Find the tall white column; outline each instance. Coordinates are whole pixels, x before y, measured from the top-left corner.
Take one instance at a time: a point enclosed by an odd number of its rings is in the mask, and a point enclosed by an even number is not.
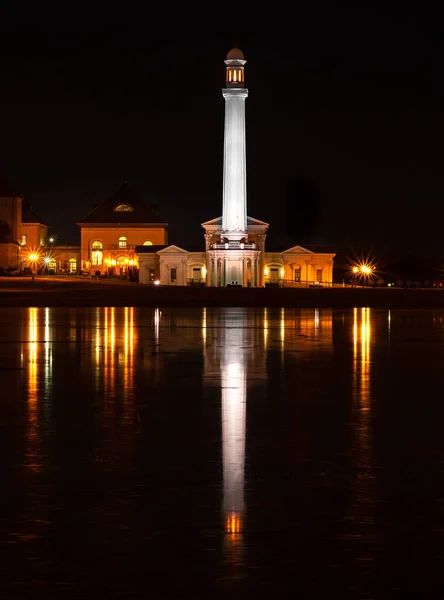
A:
[[[244,66],[245,62],[243,54],[239,49],[233,49],[228,53],[226,62],[227,70],[226,87],[221,91],[225,101],[223,185],[223,197],[222,228],[225,236],[230,240],[238,241],[245,236],[247,229],[246,163],[245,99],[248,95],[248,90],[244,86]]]

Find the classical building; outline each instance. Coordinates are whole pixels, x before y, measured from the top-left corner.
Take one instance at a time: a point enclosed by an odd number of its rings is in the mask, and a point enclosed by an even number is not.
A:
[[[222,216],[203,223],[205,234],[205,252],[190,252],[177,246],[164,246],[157,248],[143,248],[138,246],[136,250],[139,264],[139,282],[150,283],[156,280],[163,285],[183,285],[192,284],[220,287],[227,286],[262,287],[268,285],[302,286],[315,285],[331,285],[333,280],[333,263],[335,254],[329,248],[295,246],[280,252],[266,252],[265,245],[269,224],[247,215],[247,187],[245,103],[248,96],[244,70],[246,61],[241,50],[234,48],[228,52],[225,62],[226,67],[225,86],[221,91],[225,102]]]
[[[82,270],[112,274],[123,274],[132,266],[137,266],[136,246],[166,246],[168,241],[168,224],[157,212],[157,206],[148,204],[137,195],[126,182],[114,195],[97,206],[85,217],[78,221],[81,233],[81,244],[80,249]]]
[[[266,251],[265,245],[269,224],[247,215],[247,191],[246,130],[245,113],[248,91],[245,85],[245,59],[241,50],[234,48],[227,54],[225,62],[225,86],[222,90],[225,107],[222,203],[222,215],[202,224],[206,246],[198,250],[185,249],[177,245],[168,245],[168,223],[159,215],[157,206],[143,201],[126,182],[114,195],[94,207],[91,212],[76,223],[80,228],[80,246],[54,246],[52,238],[48,238],[48,227],[19,196],[0,179],[0,267],[17,269],[25,266],[30,255],[38,253],[38,267],[50,273],[97,273],[110,276],[127,276],[142,283],[181,286],[188,285],[261,287],[266,286],[292,286],[331,285],[333,280],[333,268],[335,253],[329,248],[296,245],[281,251]]]
[[[22,214],[22,197],[18,194],[4,181],[0,178],[0,269],[17,269],[19,264],[20,249],[20,245],[19,241],[21,232]]]

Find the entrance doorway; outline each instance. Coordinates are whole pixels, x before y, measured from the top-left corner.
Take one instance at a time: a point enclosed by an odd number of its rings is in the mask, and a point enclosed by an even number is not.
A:
[[[275,267],[271,267],[270,270],[270,283],[274,283],[278,284],[279,280],[279,268]]]

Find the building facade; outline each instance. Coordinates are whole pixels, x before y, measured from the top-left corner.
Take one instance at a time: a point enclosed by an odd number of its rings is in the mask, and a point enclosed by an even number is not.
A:
[[[9,184],[0,178],[0,268],[4,270],[9,269],[17,269],[19,265],[20,255],[20,234],[22,219],[22,198],[13,190]]]
[[[124,275],[130,267],[138,268],[138,258],[135,251],[137,246],[165,246],[168,241],[168,224],[157,212],[157,207],[147,203],[138,196],[126,182],[114,195],[97,206],[85,217],[78,222],[81,234],[80,258],[82,270],[111,275]]]

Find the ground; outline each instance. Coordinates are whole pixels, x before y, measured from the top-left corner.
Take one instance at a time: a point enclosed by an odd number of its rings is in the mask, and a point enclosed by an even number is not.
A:
[[[275,306],[315,308],[347,308],[363,306],[378,308],[431,308],[444,309],[444,289],[348,288],[320,289],[268,288],[253,289],[234,288],[164,287],[155,288],[125,281],[54,277],[44,278],[37,277],[33,283],[30,277],[1,277],[0,282],[0,307],[15,306],[148,306],[156,307],[175,306],[233,306],[270,307]]]

